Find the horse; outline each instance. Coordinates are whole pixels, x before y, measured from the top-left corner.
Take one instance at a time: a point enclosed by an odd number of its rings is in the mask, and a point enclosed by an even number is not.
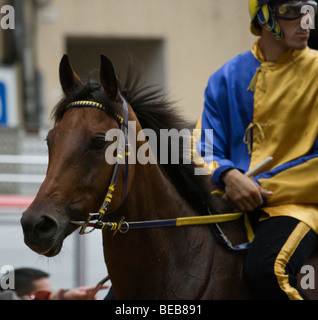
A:
[[[168,139],[168,148],[180,148],[180,162],[176,164],[170,162],[162,164],[158,161],[129,163],[127,156],[145,149],[149,157],[152,152],[147,137],[127,142],[127,122],[135,123],[135,138],[147,127],[156,132],[158,139],[156,146],[160,146],[160,130],[173,128],[180,130],[189,124],[179,115],[160,89],[150,86],[142,87],[129,70],[125,82],[118,79],[111,61],[102,54],[100,69],[100,82],[92,80],[82,81],[75,72],[68,58],[65,54],[60,62],[59,75],[64,95],[53,111],[54,126],[47,136],[49,160],[46,176],[32,204],[23,214],[21,221],[26,245],[39,254],[49,257],[57,255],[62,248],[64,239],[82,225],[82,234],[90,224],[92,216],[98,220],[93,226],[109,227],[108,216],[118,223],[109,224],[114,231],[102,230],[104,257],[116,299],[166,300],[253,299],[253,295],[245,281],[243,271],[245,251],[233,251],[225,247],[208,225],[129,229],[123,217],[132,221],[168,221],[177,217],[199,217],[208,210],[213,215],[226,213],[229,208],[227,203],[211,193],[212,187],[207,176],[194,174],[195,164],[183,162],[182,146],[174,146],[173,139]],[[239,239],[242,233],[241,223],[237,222],[222,223],[223,228]],[[126,159],[121,166],[104,160],[106,154]],[[123,135],[108,141],[104,136],[113,129]],[[135,148],[127,150],[128,143],[135,143]],[[310,289],[308,295],[318,295]],[[160,152],[152,157],[160,158]]]

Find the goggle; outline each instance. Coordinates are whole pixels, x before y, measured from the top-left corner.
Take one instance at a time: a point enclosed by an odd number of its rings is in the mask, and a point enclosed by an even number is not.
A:
[[[294,20],[298,19],[309,12],[310,14],[313,12],[316,16],[317,12],[317,2],[315,1],[289,1],[289,2],[279,5],[277,5],[274,9],[276,17],[285,20]],[[311,11],[308,7],[308,10],[301,9],[305,6],[309,6],[312,7],[313,11]]]

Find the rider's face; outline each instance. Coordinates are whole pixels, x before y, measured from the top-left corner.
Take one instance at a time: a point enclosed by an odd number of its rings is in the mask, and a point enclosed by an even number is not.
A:
[[[278,22],[283,32],[284,36],[283,40],[290,49],[299,50],[304,49],[307,45],[309,38],[310,33],[310,29],[308,28],[306,30],[302,28],[302,23],[304,23],[308,26],[311,24],[311,19],[309,14],[303,16],[296,20],[290,20],[277,19]]]

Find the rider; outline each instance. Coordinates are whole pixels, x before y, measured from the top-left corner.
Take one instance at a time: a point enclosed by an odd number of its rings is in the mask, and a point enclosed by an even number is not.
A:
[[[248,251],[245,266],[245,272],[248,283],[259,298],[270,299],[306,299],[305,295],[297,285],[296,275],[318,244],[318,170],[318,85],[317,81],[318,63],[318,52],[308,48],[309,28],[312,24],[314,16],[310,15],[313,11],[317,12],[317,3],[313,1],[249,0],[249,8],[252,20],[251,30],[254,35],[260,36],[252,50],[237,56],[229,61],[210,78],[205,93],[205,103],[201,121],[201,153],[213,168],[211,179],[212,184],[223,189],[224,195],[238,210],[255,214],[260,213],[254,239]],[[205,143],[204,130],[213,128],[213,158],[209,155],[205,155]],[[261,172],[251,178],[244,174],[270,156],[274,159]]]

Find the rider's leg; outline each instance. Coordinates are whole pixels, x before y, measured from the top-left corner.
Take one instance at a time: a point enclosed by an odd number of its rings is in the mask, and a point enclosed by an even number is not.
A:
[[[266,299],[306,299],[306,297],[297,284],[296,276],[299,271],[318,244],[318,237],[307,225],[293,218],[281,216],[267,219],[267,220],[260,222],[255,232],[255,238],[248,252],[245,265],[245,272],[247,280],[251,288],[255,293],[257,298]]]

